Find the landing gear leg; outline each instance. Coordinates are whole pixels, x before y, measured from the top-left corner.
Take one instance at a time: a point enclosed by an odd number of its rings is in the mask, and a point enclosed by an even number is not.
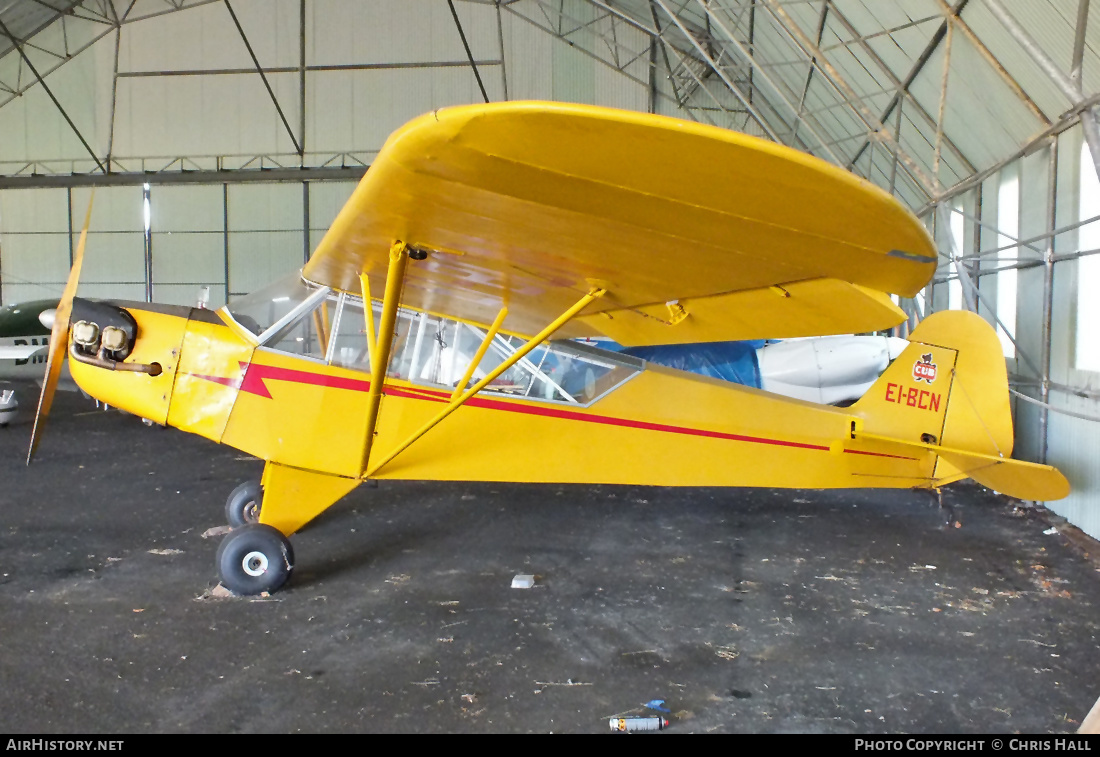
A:
[[[942,487],[936,487],[934,490],[934,496],[936,497],[941,517],[944,519],[944,527],[948,528],[952,527],[957,528],[961,528],[961,523],[957,520],[954,507],[950,505],[945,505],[944,498],[944,492]]]

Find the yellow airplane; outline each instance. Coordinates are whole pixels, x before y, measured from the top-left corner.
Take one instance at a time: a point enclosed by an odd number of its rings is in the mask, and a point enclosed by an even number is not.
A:
[[[290,536],[368,478],[704,486],[930,488],[968,477],[1008,495],[1039,501],[1062,498],[1070,486],[1055,468],[1010,459],[1013,439],[1005,365],[997,337],[986,321],[968,312],[933,313],[912,332],[909,345],[859,401],[847,408],[818,405],[655,365],[572,341],[579,337],[606,336],[626,346],[870,332],[895,326],[906,318],[888,294],[912,296],[928,283],[936,267],[936,249],[923,226],[889,195],[851,174],[794,150],[723,129],[646,114],[558,103],[522,102],[444,108],[413,120],[392,135],[302,271],[217,311],[74,299],[87,225],[54,326],[50,362],[28,458],[34,453],[66,347],[74,380],[95,398],[150,420],[227,444],[266,461],[262,480],[237,487],[225,505],[233,529],[217,549],[220,580],[237,594],[272,592],[284,584],[295,566]]]

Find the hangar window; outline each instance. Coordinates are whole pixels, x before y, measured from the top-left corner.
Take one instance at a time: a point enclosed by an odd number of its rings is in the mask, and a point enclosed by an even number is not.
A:
[[[1017,289],[1018,269],[1006,267],[1015,264],[1018,259],[1018,243],[1020,226],[1019,217],[1020,187],[1018,174],[1013,171],[1002,175],[999,189],[997,210],[998,242],[997,267],[1001,269],[996,275],[996,314],[1000,324],[996,329],[1002,344],[1003,352],[1006,357],[1015,357],[1015,347],[1012,341],[1015,336],[1017,321]]]
[[[1077,258],[1077,301],[1075,367],[1083,370],[1100,371],[1100,340],[1096,339],[1095,324],[1100,323],[1100,299],[1094,295],[1100,286],[1100,254],[1091,254]],[[1079,208],[1079,219],[1083,221],[1100,216],[1100,184],[1090,150],[1085,142],[1081,152]],[[1100,250],[1100,221],[1094,221],[1079,227],[1078,249],[1083,251]]]

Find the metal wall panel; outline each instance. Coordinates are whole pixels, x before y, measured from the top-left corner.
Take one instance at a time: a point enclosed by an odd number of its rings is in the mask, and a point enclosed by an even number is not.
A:
[[[551,67],[546,63],[550,60],[554,38],[515,13],[507,12],[502,15],[501,21],[504,40],[505,60],[509,100],[548,100],[552,98],[553,78]]]
[[[963,10],[961,17],[982,41],[996,59],[1019,84],[1024,92],[1031,98],[1048,117],[1055,117],[1070,107],[1070,103],[1063,93],[1053,85],[1049,77],[1026,53],[984,2],[970,2]],[[1041,12],[1050,14],[1051,1],[1034,4],[1042,7]],[[1017,9],[1010,9],[1018,22],[1020,18]]]
[[[380,149],[390,134],[409,120],[440,107],[484,101],[472,71],[468,66],[460,67],[323,72],[307,75],[307,146],[310,151],[331,152],[352,152],[351,148],[373,155]],[[486,80],[482,75],[491,97],[501,95],[502,85],[496,77]]]
[[[305,261],[304,220],[304,203],[302,185],[297,183],[273,184],[246,184],[230,186],[228,198],[229,254],[229,280],[230,298],[256,290],[300,268]]]
[[[61,296],[69,268],[69,238],[67,232],[56,233],[0,234],[0,306],[29,299],[37,299]]]
[[[1048,508],[1060,515],[1094,538],[1100,539],[1100,508],[1096,507],[1100,491],[1100,423],[1067,416],[1051,412],[1049,422],[1049,461],[1060,468],[1074,488],[1068,497],[1056,502],[1046,503]],[[1055,392],[1052,396],[1052,405],[1076,412],[1100,416],[1100,403]]]
[[[1095,505],[1100,499],[1100,422],[1071,417],[1052,411],[1048,423],[1048,461],[1063,470],[1074,489],[1066,500],[1046,504],[1049,508],[1094,537],[1100,539],[1100,516]],[[1077,271],[1079,261],[1071,259],[1054,264],[1051,345],[1051,379],[1058,384],[1100,391],[1100,373],[1075,369],[1075,347],[1077,330],[1083,328],[1095,330],[1098,324],[1080,324],[1076,322],[1078,297],[1096,294],[1080,292]],[[1062,226],[1080,221],[1080,182],[1082,135],[1079,126],[1061,134],[1058,141],[1057,212],[1058,225]],[[1100,400],[1074,396],[1056,389],[1051,392],[1052,407],[1100,418]],[[1070,229],[1055,237],[1055,253],[1071,253],[1079,249],[1078,229]]]
[[[312,0],[307,4],[307,57],[310,64],[324,65],[367,64],[417,64],[430,61],[465,61],[467,56],[448,3],[434,0]],[[456,2],[455,6],[468,44],[475,60],[497,59],[499,52],[495,7],[490,4]]]
[[[26,300],[60,296],[69,268],[68,198],[66,189],[36,189],[32,190],[7,190],[0,192],[0,306]]]
[[[309,230],[310,236],[309,247],[311,254],[316,248],[325,233],[356,187],[358,182],[314,182],[309,185]]]
[[[588,103],[595,103],[595,69],[598,64],[595,60],[563,41],[555,39],[552,44],[550,66],[552,74],[552,86],[551,99],[561,102]]]
[[[128,159],[160,157],[161,165],[150,161],[148,169],[160,169],[181,156],[226,155],[254,155],[268,153],[294,153],[294,147],[262,80],[257,74],[171,77],[170,85],[164,77],[121,78],[118,85],[114,156],[125,166]],[[299,79],[296,74],[269,74],[268,79],[288,120],[297,124]]]
[[[833,3],[860,34],[871,35],[886,29],[898,29],[887,35],[880,34],[870,39],[869,44],[894,72],[909,70],[918,58],[942,20],[942,13],[933,0],[922,0],[901,5],[896,3],[885,3],[880,0],[869,2],[862,0],[840,0]],[[899,27],[921,19],[931,19],[920,24],[901,29]],[[843,38],[847,39],[849,35],[844,34]]]
[[[9,189],[0,191],[0,234],[51,233],[67,233],[68,229],[67,193],[66,189]]]
[[[1070,68],[1076,28],[1078,4],[1077,0],[1047,0],[1040,2],[1033,0],[1001,0],[1003,6],[1014,19],[1026,30],[1028,34],[1042,49],[1045,54],[1067,73]],[[1095,54],[1089,52],[1086,47],[1086,56],[1095,59]],[[1091,35],[1094,40],[1100,41],[1100,35]]]
[[[762,75],[754,77],[754,84],[760,95],[754,106],[763,113],[773,131],[787,131],[794,122],[797,109],[797,99],[792,100],[791,92],[796,88],[801,92],[801,82],[805,82],[805,64],[766,68],[767,79]],[[798,55],[789,39],[771,18],[760,14],[757,19],[753,45],[754,57],[759,60],[798,60]],[[739,52],[733,51],[734,59],[744,60]],[[808,141],[811,147],[816,147],[817,143],[811,137]]]
[[[91,219],[85,250],[79,290],[82,296],[145,300],[145,232],[142,187],[131,187],[103,187],[95,190]],[[72,193],[72,214],[73,246],[77,245],[92,194],[88,188],[73,188]]]
[[[373,153],[379,149],[391,132],[409,120],[439,107],[484,101],[459,33],[447,4],[428,0],[387,0],[370,4],[345,0],[321,0],[307,6],[307,65],[339,67],[377,66],[373,68],[310,71],[306,78],[307,119],[306,142],[307,151]],[[497,60],[500,56],[495,7],[487,5],[459,3],[455,5],[473,58],[482,62],[478,70],[490,99],[503,99],[503,84]]]
[[[300,55],[298,3],[294,0],[273,1],[239,0],[231,5],[248,41],[247,47],[224,3],[206,5],[125,25],[120,39],[114,153],[122,161],[139,157],[163,157],[165,163],[178,156],[229,155],[254,155],[262,153],[292,153],[296,150],[260,75],[256,72],[249,45],[263,67],[298,67]],[[268,72],[267,79],[285,116],[294,129],[298,129],[300,108],[299,74]],[[212,73],[220,69],[229,69],[234,73]],[[156,169],[162,166],[141,166]]]
[[[963,33],[952,34],[943,130],[977,169],[988,168],[1030,138],[1038,128],[1038,121],[998,74],[987,65],[971,41]],[[946,45],[942,44],[910,87],[911,92],[933,118],[938,116],[943,85],[943,69]],[[969,175],[970,171],[963,167],[954,153],[944,147],[941,159],[951,166],[952,176],[943,177],[943,184],[948,187]],[[933,129],[924,121],[926,128]]]
[[[254,65],[225,5],[221,2],[191,8],[185,12],[154,17],[123,27],[119,48],[119,71],[130,75],[164,72],[211,70],[223,68],[252,69]],[[278,52],[270,33],[264,34],[249,35],[249,40],[265,65],[273,65],[274,57]],[[249,11],[252,2],[238,0],[232,4],[240,19],[247,16],[250,23],[246,31],[256,22],[267,23]],[[277,8],[284,3],[270,2],[272,24],[280,14]],[[170,86],[173,79],[162,79],[162,85]],[[180,44],[180,40],[187,40],[188,44]]]
[[[614,38],[619,45],[611,59],[615,67],[597,63],[594,72],[593,103],[635,111],[647,111],[649,107],[649,36],[634,28],[620,24],[614,27]],[[612,35],[610,20],[604,19],[597,26],[603,34]],[[631,61],[628,56],[634,56]]]
[[[193,305],[197,300],[197,293],[201,287],[209,287],[210,297],[208,301],[213,308],[224,304],[226,253],[224,219],[223,186],[216,185],[175,186],[153,186],[150,191],[151,221],[152,292],[154,301],[175,304]]]
[[[0,173],[11,173],[24,168],[27,161],[46,161],[62,172],[72,171],[71,161],[78,161],[80,170],[90,170],[96,167],[95,160],[81,142],[81,137],[97,155],[105,154],[110,135],[110,103],[114,42],[113,38],[106,37],[96,44],[92,50],[73,58],[48,78],[49,87],[74,125],[69,125],[61,115],[57,106],[41,86],[30,87],[19,97],[5,103],[0,111]],[[26,83],[30,75],[23,65],[21,80]]]

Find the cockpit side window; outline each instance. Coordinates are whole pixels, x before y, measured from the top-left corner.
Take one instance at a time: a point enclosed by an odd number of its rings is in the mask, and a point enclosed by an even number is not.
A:
[[[570,341],[559,341],[539,346],[491,381],[482,391],[532,399],[575,405],[591,404],[644,369],[644,361],[589,347]],[[468,376],[465,387],[474,385],[511,357],[527,342],[519,336],[498,334],[494,336],[484,356],[471,373],[470,364],[486,336],[485,329],[463,322],[426,315],[416,315],[407,342],[413,345],[407,361],[399,362],[398,374],[414,382],[444,387],[452,391]],[[394,375],[394,364],[390,363],[390,374]]]
[[[471,324],[426,313],[398,309],[387,376],[452,391],[465,380],[465,387],[473,386],[508,359],[527,342],[519,336],[495,334],[478,365],[469,367],[486,337],[486,330]],[[312,289],[297,298],[299,310],[288,310],[279,318],[279,308],[252,307],[246,312],[231,311],[235,319],[258,311],[265,316],[257,320],[263,347],[369,373],[371,366],[363,299],[349,294]],[[540,345],[495,378],[481,392],[579,406],[591,404],[643,370],[645,361],[566,340]],[[372,301],[373,330],[377,336],[382,304]]]
[[[331,330],[330,344],[328,348],[328,360],[331,364],[362,371],[371,370],[366,333],[366,322],[361,298],[344,295],[343,305],[339,309]],[[377,328],[377,319],[374,324]]]

